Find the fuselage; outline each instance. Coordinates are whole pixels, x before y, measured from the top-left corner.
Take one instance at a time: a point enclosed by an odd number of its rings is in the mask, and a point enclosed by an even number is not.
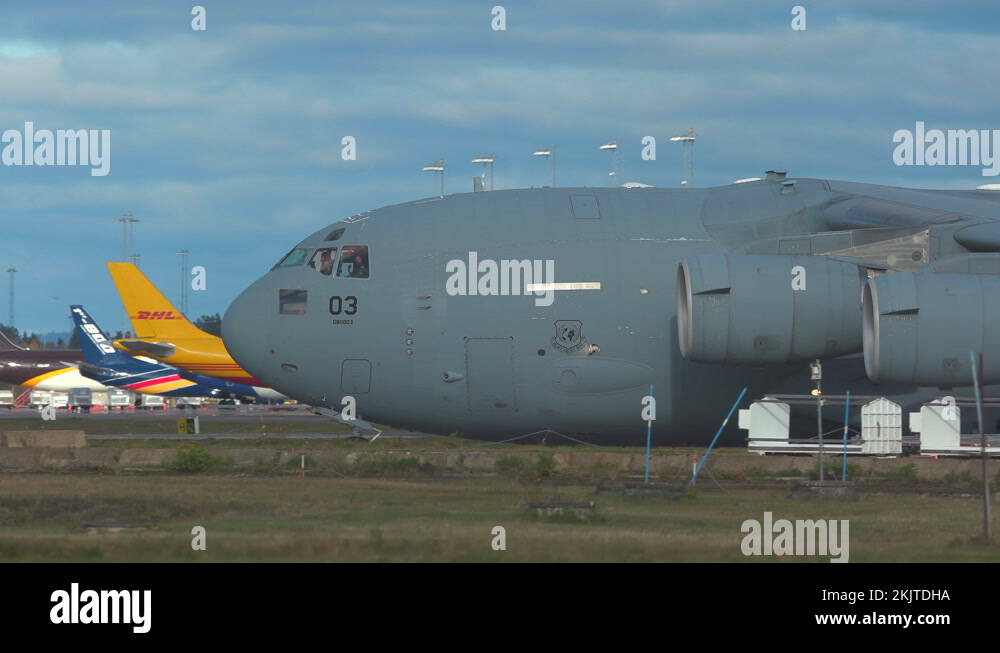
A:
[[[81,375],[76,367],[66,363],[76,363],[82,360],[81,350],[35,350],[19,349],[0,352],[0,382],[43,390],[64,392],[74,388],[87,388],[93,390],[107,390],[106,386]]]
[[[224,318],[223,333],[227,349],[244,369],[279,391],[307,403],[340,410],[344,396],[354,396],[360,416],[366,420],[439,433],[458,432],[479,437],[507,437],[544,429],[587,436],[595,441],[642,442],[641,399],[652,391],[657,400],[657,431],[671,441],[701,441],[710,436],[743,386],[750,392],[808,390],[808,371],[797,367],[759,368],[710,365],[683,360],[678,347],[676,286],[678,262],[697,254],[738,250],[761,239],[830,230],[830,207],[864,191],[866,197],[907,198],[926,206],[996,207],[970,197],[856,184],[839,189],[822,180],[797,180],[792,193],[783,184],[764,181],[710,189],[596,188],[531,189],[462,194],[386,207],[355,216],[315,232],[235,301]],[[839,363],[843,383],[864,381],[864,366],[857,360]],[[344,249],[352,257],[365,246],[364,276],[342,271]],[[329,275],[318,262],[333,247],[336,264]],[[524,285],[527,261],[537,286]]]
[[[122,346],[122,339],[115,342],[116,349],[128,353],[139,353],[180,369],[230,382],[254,386],[263,385],[254,376],[245,371],[232,359],[220,338],[206,334],[205,338],[180,338],[174,337],[169,340],[172,350],[171,355],[158,355],[155,346],[163,342],[155,338],[128,338],[129,347]],[[142,350],[140,342],[145,342],[154,346],[147,350]]]

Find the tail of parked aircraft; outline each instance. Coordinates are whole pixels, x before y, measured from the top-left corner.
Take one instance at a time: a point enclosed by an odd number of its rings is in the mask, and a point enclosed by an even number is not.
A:
[[[183,372],[172,366],[126,355],[114,348],[109,338],[92,319],[82,306],[72,305],[71,310],[85,360],[78,365],[82,375],[107,385],[149,394],[162,394],[168,396],[215,397],[238,397],[253,400],[258,398],[256,391],[250,386]]]
[[[115,364],[131,368],[135,363],[133,358],[121,353],[113,347],[112,342],[81,306],[74,304],[71,308],[71,312],[78,335],[85,363],[98,366]]]
[[[108,262],[107,266],[131,321],[135,337],[118,339],[113,343],[116,348],[133,356],[145,356],[181,370],[190,375],[204,375],[232,384],[258,387],[256,379],[237,364],[228,353],[221,338],[198,328],[184,317],[175,307],[147,278],[133,263]],[[283,395],[266,388],[258,388],[253,396],[264,396],[269,399],[284,399]],[[208,381],[198,381],[204,385],[213,385]]]
[[[136,338],[176,339],[214,337],[198,328],[185,317],[133,263],[108,262],[107,265],[130,319]]]
[[[25,348],[20,347],[13,342],[8,338],[6,334],[0,331],[0,352],[7,351],[19,351]]]

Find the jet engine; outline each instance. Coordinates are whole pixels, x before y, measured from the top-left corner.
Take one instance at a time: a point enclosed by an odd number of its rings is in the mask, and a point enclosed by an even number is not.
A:
[[[866,283],[862,300],[864,357],[867,374],[873,381],[938,386],[972,385],[970,352],[984,352],[984,383],[1000,383],[1000,276],[989,274],[955,274],[923,271],[900,272],[878,277]]]
[[[700,255],[681,261],[677,273],[678,331],[682,356],[688,360],[725,364],[766,365],[833,357],[858,352],[862,350],[861,293],[865,273],[855,264],[821,256],[801,255],[754,255],[717,253]]]

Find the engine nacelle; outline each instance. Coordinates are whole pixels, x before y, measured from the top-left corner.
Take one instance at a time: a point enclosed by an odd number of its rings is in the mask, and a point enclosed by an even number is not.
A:
[[[838,356],[858,352],[862,349],[861,309],[862,272],[855,264],[820,256],[798,255],[750,255],[721,253],[695,256],[682,262],[678,269],[678,328],[681,354],[688,360],[716,363],[756,365],[779,364]]]
[[[867,375],[876,382],[942,386],[972,386],[970,352],[984,352],[984,383],[1000,383],[1000,277],[989,274],[945,274],[930,272],[899,272],[878,277],[868,282],[863,292],[864,356]]]

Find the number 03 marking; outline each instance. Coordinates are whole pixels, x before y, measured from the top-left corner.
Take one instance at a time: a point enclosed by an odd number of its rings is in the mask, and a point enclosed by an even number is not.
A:
[[[356,296],[347,296],[342,298],[339,296],[332,296],[329,301],[329,312],[333,315],[339,315],[342,313],[348,315],[354,315],[357,311],[357,300]]]

